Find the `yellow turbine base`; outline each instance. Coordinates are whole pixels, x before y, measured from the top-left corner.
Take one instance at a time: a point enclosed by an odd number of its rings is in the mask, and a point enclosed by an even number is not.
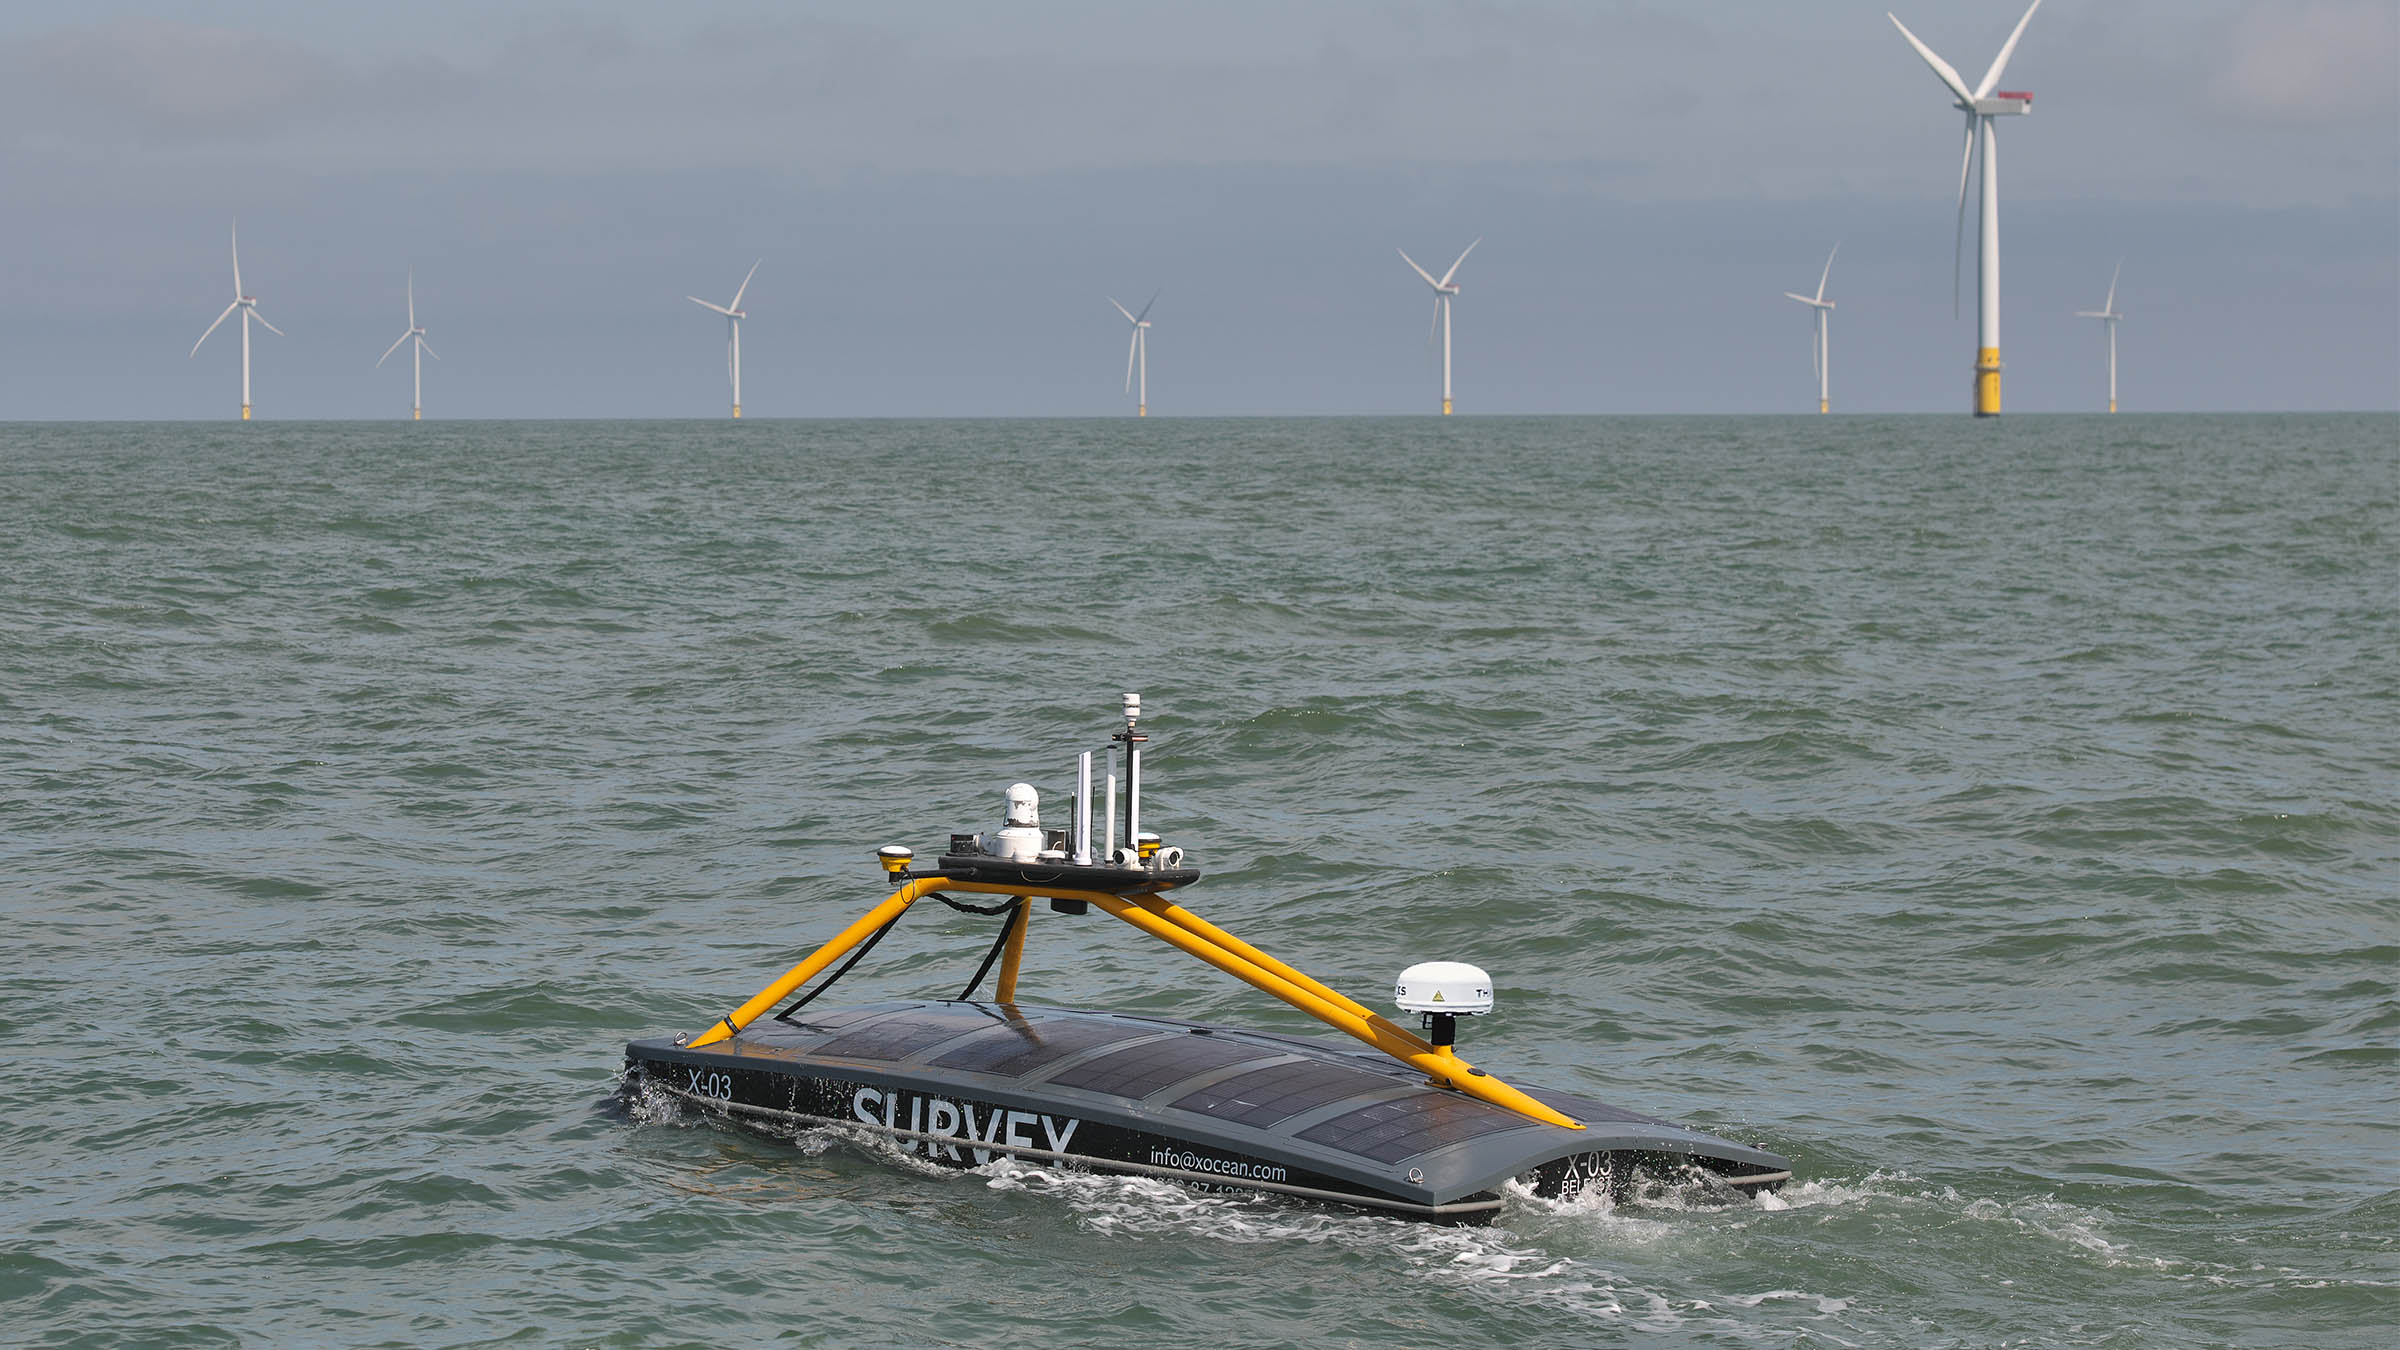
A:
[[[412,408],[412,420],[421,420],[421,409],[416,408]]]
[[[2111,398],[2108,409],[2109,413],[2114,414],[2118,411],[2116,399]]]
[[[252,411],[250,405],[244,404],[241,408],[241,420],[251,420],[251,415]]]
[[[1999,350],[1995,348],[1979,348],[1975,371],[1973,413],[1979,417],[1998,416],[2001,412],[2001,364]]]
[[[1137,417],[1146,417],[1147,413],[1146,404],[1137,405]]]
[[[1820,398],[1820,414],[1825,414],[1829,413],[1829,399]]]
[[[732,417],[737,420],[741,418],[742,414],[741,407],[738,403],[732,406]]]
[[[1446,397],[1442,403],[1442,416],[1448,416],[1452,414],[1452,400]]]

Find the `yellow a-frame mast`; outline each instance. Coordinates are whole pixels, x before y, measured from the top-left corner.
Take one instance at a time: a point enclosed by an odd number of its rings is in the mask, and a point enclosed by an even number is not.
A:
[[[964,893],[1061,900],[1095,906],[1133,927],[1219,969],[1426,1074],[1434,1082],[1543,1123],[1580,1131],[1580,1123],[1458,1057],[1449,1045],[1438,1046],[1164,898],[1165,885],[1121,894],[1019,882],[983,882],[933,876],[914,878],[733,1012],[682,1044],[694,1049],[729,1039],[860,944],[904,914],[919,898],[940,893]],[[1013,913],[995,999],[1013,1003],[1029,911]]]

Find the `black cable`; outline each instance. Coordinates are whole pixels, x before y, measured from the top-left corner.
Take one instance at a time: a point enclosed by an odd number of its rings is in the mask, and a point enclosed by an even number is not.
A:
[[[1008,943],[1026,921],[1028,913],[1025,898],[1017,897],[1008,904],[988,910],[976,910],[970,911],[989,914],[1012,910],[1011,916],[966,987],[954,1002],[969,1001]]]
[[[835,984],[863,959],[899,921],[906,911],[904,910],[880,927],[857,947],[843,964],[828,978],[808,989],[792,1004],[776,1015],[776,1020],[790,1022],[792,1015]]]
[[[1021,902],[1021,897],[1014,897],[1000,904],[988,907],[971,905],[956,900],[944,893],[936,892],[935,897],[954,910],[959,912],[984,916],[998,915],[1009,911]]]

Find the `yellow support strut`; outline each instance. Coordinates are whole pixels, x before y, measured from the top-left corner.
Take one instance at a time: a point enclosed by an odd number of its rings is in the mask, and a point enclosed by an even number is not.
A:
[[[1032,897],[1018,896],[1018,909],[1011,915],[998,977],[995,1001],[1002,1003],[1014,1003],[1023,950],[1032,912]]]
[[[684,1044],[695,1049],[730,1038],[884,925],[900,917],[918,898],[955,885],[937,877],[911,881],[724,1019]]]
[[[1580,1131],[1584,1126],[1490,1075],[1477,1072],[1462,1057],[1437,1055],[1423,1042],[1375,1013],[1361,1016],[1142,908],[1119,898],[1095,893],[1077,894],[1137,928],[1293,1006],[1464,1093],[1538,1121]]]
[[[1155,894],[1138,896],[1136,902],[1148,911],[1280,977],[1362,1019],[1384,1020],[1370,1009],[1246,943],[1178,905]],[[1390,1031],[1428,1054],[1437,1048],[1401,1027],[1387,1022]]]

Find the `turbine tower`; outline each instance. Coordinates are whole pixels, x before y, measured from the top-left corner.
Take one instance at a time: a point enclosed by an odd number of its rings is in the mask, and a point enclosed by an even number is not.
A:
[[[1433,327],[1439,334],[1442,350],[1442,415],[1447,416],[1452,413],[1451,300],[1461,289],[1452,281],[1463,260],[1480,242],[1479,236],[1459,256],[1438,281],[1410,258],[1403,250],[1397,250],[1410,267],[1431,287],[1435,293]]]
[[[430,354],[440,359],[425,340],[426,330],[416,323],[413,306],[413,268],[408,277],[408,327],[376,363],[377,368],[404,344],[413,339],[412,364],[414,368],[414,394],[412,400],[412,420],[421,420],[421,364],[423,355]]]
[[[1819,414],[1829,413],[1829,366],[1828,321],[1830,311],[1836,307],[1834,302],[1823,299],[1834,257],[1840,245],[1838,241],[1829,255],[1814,298],[1789,291],[1784,294],[1789,298],[1813,308],[1812,354],[1814,369],[1820,384]]]
[[[1979,336],[1972,405],[1976,417],[1997,416],[2001,411],[2001,364],[1999,350],[1999,239],[1995,117],[2028,114],[2033,99],[2031,93],[1996,90],[1996,86],[2040,0],[2033,0],[1979,84],[1971,91],[1955,69],[1941,59],[1892,14],[1886,15],[1952,94],[1966,118],[1959,195],[1957,243],[1954,247],[1954,308],[1957,288],[1957,247],[1962,244],[1968,174],[1979,147],[1981,155],[1979,275]]]
[[[201,344],[230,316],[237,310],[241,311],[242,355],[242,373],[241,420],[250,420],[252,412],[251,395],[251,359],[249,324],[254,319],[262,326],[279,336],[284,334],[256,312],[256,299],[243,292],[238,261],[238,220],[232,229],[232,248],[235,298],[195,343],[190,356],[195,356]]]
[[[2099,320],[2104,323],[2107,335],[2108,410],[2112,414],[2117,413],[2117,367],[2116,326],[2122,315],[2114,310],[2114,296],[2122,264],[2121,258],[2112,276],[2107,298],[2101,311],[2078,311],[2076,316]]]
[[[1147,316],[1157,297],[1156,291],[1138,315],[1127,311],[1123,305],[1110,296],[1110,303],[1133,325],[1129,348],[1126,387],[1128,392],[1132,391],[1138,364],[1140,380],[1140,393],[1137,404],[1137,416],[1146,418],[1146,334],[1150,326]]]
[[[732,418],[739,419],[742,414],[739,334],[740,323],[747,313],[741,307],[741,300],[748,284],[763,259],[753,265],[730,304],[721,306],[692,296],[687,296],[693,303],[726,316],[729,322],[728,363],[729,378],[732,386]]]

